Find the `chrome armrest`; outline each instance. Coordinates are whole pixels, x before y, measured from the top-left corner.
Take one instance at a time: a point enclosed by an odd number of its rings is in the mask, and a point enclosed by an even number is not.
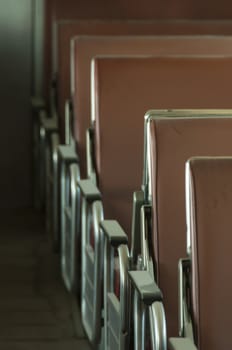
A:
[[[169,349],[172,350],[197,350],[197,348],[190,339],[186,338],[170,338],[169,341]]]
[[[136,271],[129,271],[129,277],[131,282],[135,289],[134,298],[135,305],[134,312],[134,333],[135,349],[146,349],[147,330],[148,326],[147,321],[149,316],[149,321],[151,349],[162,350],[167,350],[167,337],[165,313],[163,303],[163,297],[161,292],[150,272],[144,270],[142,271],[138,270]]]
[[[94,163],[94,130],[93,128],[89,128],[86,132],[86,146],[87,164],[87,175],[94,183],[98,182],[96,180],[96,175]]]
[[[121,244],[118,248],[119,267],[120,269],[120,293],[121,315],[121,329],[123,333],[128,332],[129,332],[130,318],[130,301],[131,303],[130,296],[130,287],[128,281],[129,258],[129,253],[128,246],[125,244]]]
[[[156,301],[162,301],[163,297],[161,291],[153,279],[148,271],[129,271],[129,276],[140,297],[144,304],[149,305]]]
[[[191,263],[189,258],[180,259],[178,267],[179,271],[179,336],[182,337],[186,337],[192,340],[192,343],[194,338],[193,333],[193,328],[191,316],[191,302],[189,299],[189,295],[190,295],[189,291],[191,287],[190,284]]]
[[[132,263],[135,267],[137,262],[138,258],[138,257],[141,253],[141,209],[144,204],[144,195],[143,191],[135,191],[133,195],[133,206],[132,227],[131,248],[131,255]]]
[[[74,162],[78,162],[79,160],[77,153],[75,151],[72,146],[68,145],[59,145],[58,149],[59,155],[59,156],[61,159],[63,161],[67,163]]]
[[[116,247],[122,244],[127,244],[128,242],[128,238],[127,236],[117,221],[113,220],[103,220],[100,224],[100,226],[104,234],[107,238],[112,247]]]
[[[81,180],[78,182],[78,186],[80,189],[81,193],[89,203],[94,202],[95,200],[99,200],[103,197],[102,196],[98,188],[97,187],[91,180],[87,179],[85,180]]]
[[[72,141],[73,125],[72,126],[73,120],[72,112],[73,114],[72,105],[72,101],[68,99],[67,99],[65,103],[65,144],[67,145],[71,145]]]
[[[127,274],[129,262],[128,240],[127,236],[117,221],[113,220],[102,220],[100,223],[100,227],[101,231],[104,236],[104,318],[106,326],[105,329],[105,344],[104,348],[111,348],[110,344],[111,334],[115,334],[120,344],[126,344],[129,331],[129,323],[130,319],[129,314],[129,303],[130,305],[129,292],[128,276]],[[114,286],[114,273],[115,250],[118,250],[120,285],[120,305],[116,313],[112,316],[109,298],[115,293]]]

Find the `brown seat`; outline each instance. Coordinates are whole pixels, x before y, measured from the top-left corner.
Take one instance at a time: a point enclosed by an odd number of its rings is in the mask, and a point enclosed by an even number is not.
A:
[[[104,54],[133,54],[140,53],[147,54],[147,53],[160,55],[185,54],[217,54],[222,53],[225,55],[231,55],[232,42],[230,37],[179,37],[171,36],[167,37],[163,36],[142,36],[138,37],[134,36],[92,36],[77,36],[72,41],[72,80],[71,84],[72,90],[72,98],[74,106],[75,122],[75,132],[74,137],[77,142],[82,178],[86,177],[86,130],[89,125],[90,113],[90,66],[91,58],[99,53]],[[126,205],[131,198],[133,192],[133,188],[131,188],[126,201],[118,199],[116,206],[119,217],[122,217],[124,211],[123,207],[130,208],[132,204]],[[114,212],[115,203],[110,203],[109,211]],[[153,105],[148,103],[141,112],[141,118],[146,108]],[[61,221],[62,233],[64,230],[64,218]],[[67,261],[72,255],[67,252]],[[64,186],[69,192],[69,187],[65,185]],[[66,208],[62,203],[61,208]],[[157,96],[160,96],[158,91]],[[66,166],[69,166],[69,161]],[[66,231],[65,236],[68,235]],[[56,157],[51,158],[56,159]]]
[[[143,122],[144,111],[152,105],[158,108],[231,108],[232,104],[230,96],[230,69],[232,62],[232,57],[192,57],[176,56],[178,57],[122,58],[94,58],[94,76],[93,83],[96,88],[91,91],[95,93],[93,115],[95,135],[95,158],[98,186],[101,191],[105,218],[118,220],[127,234],[130,242],[133,191],[140,188],[142,178]],[[169,198],[175,198],[172,210],[159,215],[158,224],[165,225],[164,232],[164,241],[168,246],[164,246],[159,242],[159,255],[160,277],[159,282],[164,295],[164,300],[168,323],[168,335],[178,335],[177,261],[184,253],[185,222],[184,217],[184,194],[179,199],[179,191]],[[179,224],[177,231],[183,232],[177,250],[173,249],[172,237],[173,231],[171,224],[168,231],[167,226],[170,220],[166,219],[166,215],[172,215],[172,225]],[[165,181],[165,192],[169,187],[170,175],[173,183],[177,180],[176,173],[169,168],[162,176],[162,181]],[[180,134],[181,147],[187,151],[188,137],[174,127],[170,129],[177,138]],[[158,155],[169,150],[169,137],[158,138],[162,146],[158,148]],[[165,265],[165,259],[167,255],[170,262],[170,271]],[[176,207],[181,209],[177,214],[171,213]],[[220,148],[215,142],[215,150],[221,152]],[[179,186],[184,183],[184,173]],[[176,204],[177,199],[181,201],[180,206]],[[168,197],[169,192],[160,199]],[[166,254],[164,258],[161,254]],[[157,225],[154,217],[155,226]]]
[[[177,265],[180,258],[185,256],[186,248],[185,230],[186,232],[185,215],[184,172],[184,165],[187,159],[195,155],[200,156],[210,156],[231,155],[232,149],[232,117],[221,116],[215,112],[213,116],[203,116],[198,110],[198,116],[191,117],[191,113],[185,118],[178,117],[178,113],[169,117],[160,116],[150,113],[150,119],[148,123],[148,136],[150,140],[150,157],[151,164],[149,177],[151,180],[151,188],[150,192],[153,211],[153,231],[152,235],[153,243],[153,252],[157,268],[157,279],[164,296],[164,302],[167,319],[167,324],[170,336],[176,336],[178,333],[178,287]]]
[[[94,76],[93,83],[95,87],[94,94],[95,108],[93,118],[95,122],[95,144],[96,166],[99,187],[103,195],[103,201],[105,212],[105,217],[118,219],[125,231],[130,235],[131,227],[132,196],[134,190],[140,188],[142,173],[143,125],[143,114],[151,105],[160,108],[187,108],[198,107],[227,108],[232,107],[230,95],[230,68],[232,64],[232,58],[214,57],[179,57],[127,58],[97,58],[94,62]]]
[[[119,21],[120,18],[122,22],[127,21],[134,22],[138,21],[148,28],[150,26],[152,34],[163,35],[168,35],[172,34],[177,35],[183,34],[187,35],[191,34],[232,35],[232,25],[230,21],[214,20],[207,21],[201,20],[196,16],[197,20],[194,20],[194,16],[190,19],[189,15],[185,16],[186,20],[176,20],[176,18],[183,18],[183,15],[173,15],[181,10],[175,6],[175,10],[173,14],[167,17],[163,12],[162,6],[160,7],[155,4],[155,17],[150,5],[148,6],[141,4],[136,4],[136,9],[133,4],[124,4],[101,1],[96,2],[92,1],[81,2],[74,0],[70,0],[65,2],[61,0],[46,0],[44,8],[44,60],[45,64],[44,71],[44,91],[48,99],[52,68],[52,53],[54,46],[54,25],[56,21],[64,20],[69,21],[77,21],[86,22],[86,17],[88,23],[101,19],[105,21]],[[206,18],[211,19],[208,12]]]
[[[187,220],[192,223],[188,228],[188,234],[190,238],[192,275],[192,296],[195,331],[195,336],[198,349],[209,349],[213,350],[222,349],[228,349],[232,348],[231,327],[232,318],[231,313],[232,305],[231,301],[232,287],[230,278],[231,270],[231,245],[232,239],[231,235],[232,187],[231,179],[232,175],[232,158],[193,158],[188,163],[187,167],[188,171],[186,190],[189,196],[190,206],[191,210],[187,214]]]
[[[87,22],[87,27],[92,22],[96,21],[96,18],[101,18],[109,22],[113,20],[117,22],[116,18],[125,18],[120,22],[124,25],[123,23],[130,18],[134,19],[136,17],[131,16],[129,12],[123,17],[114,10],[111,3],[110,7],[106,7],[105,3],[103,7],[99,7],[99,3],[92,3],[90,8],[86,3],[81,4],[74,0],[68,3],[61,1],[47,0],[45,10],[45,39],[44,62],[46,62],[44,71],[45,91],[49,91],[48,85],[50,85],[52,69],[52,48],[54,44],[53,30],[54,26],[54,21],[66,20],[66,22],[74,22],[78,20],[80,23]],[[154,35],[195,35],[199,34],[208,35],[232,35],[232,23],[228,21],[222,21],[218,20],[214,21],[197,20],[154,20],[154,16],[148,13],[143,17],[142,13],[147,10],[143,6],[138,13],[137,21],[128,21],[134,23],[139,22],[142,26],[147,27],[147,30],[141,30],[141,35],[147,35],[148,31]],[[88,20],[83,20],[83,11],[88,13]],[[80,32],[74,31],[68,39],[69,39]],[[66,58],[69,54],[69,50],[66,45]],[[85,34],[96,34],[91,31],[89,32],[85,32]],[[133,34],[130,30],[127,34]],[[69,68],[65,71],[69,74]],[[84,6],[84,8],[80,8],[80,6]],[[91,13],[89,12],[91,8]]]
[[[159,108],[201,108],[205,107],[218,108],[229,108],[232,104],[230,96],[230,90],[232,57],[208,56],[186,56],[164,57],[160,56],[154,57],[98,57],[93,60],[92,99],[94,106],[92,110],[92,118],[95,136],[94,159],[96,167],[97,184],[101,192],[105,219],[117,219],[128,235],[130,241],[133,190],[140,188],[142,178],[143,134],[143,117],[146,110],[155,105]],[[98,256],[102,257],[102,253],[97,253],[101,247],[101,241],[97,245],[98,249],[94,253],[91,246],[85,238],[86,245],[82,252],[82,256],[89,265],[83,273],[84,278],[88,284],[82,283],[83,289],[91,290],[92,295],[95,295],[95,282],[101,284],[101,263],[96,273],[89,275],[89,271],[96,265],[95,260],[90,264],[90,256],[94,255],[94,260]],[[112,290],[104,296],[112,298],[109,308],[118,303]],[[177,289],[174,288],[174,297],[176,309],[176,317],[174,323],[177,322],[177,299],[175,299]],[[171,329],[177,332],[177,324],[170,325]],[[84,238],[86,233],[85,229],[82,233]],[[95,228],[97,235],[100,230]],[[92,213],[92,208],[87,210]],[[95,277],[92,283],[93,274]],[[108,274],[104,274],[107,279]]]
[[[50,111],[49,116],[53,113],[57,95],[54,90],[50,101],[50,86],[53,73],[58,73],[52,69],[52,58],[57,57],[57,53],[53,50],[57,47],[56,38],[55,23],[61,19],[67,22],[74,22],[76,18],[81,27],[85,23],[88,28],[92,27],[92,22],[96,22],[96,18],[101,18],[109,22],[114,18],[123,18],[123,27],[129,18],[137,18],[139,23],[145,30],[141,30],[141,34],[147,34],[148,30],[152,34],[164,35],[171,34],[220,34],[227,35],[232,33],[230,22],[218,21],[170,20],[152,20],[146,21],[154,17],[150,10],[144,6],[136,7],[136,17],[133,9],[132,13],[131,8],[129,4],[121,9],[120,5],[115,3],[114,6],[104,3],[101,4],[94,2],[89,7],[87,2],[82,3],[72,0],[65,2],[58,0],[46,0],[45,5],[44,22],[45,24],[44,33],[44,92],[47,108],[49,105]],[[69,66],[69,42],[70,38],[68,38],[68,49],[65,45],[65,58],[68,58],[68,68]],[[60,107],[63,117],[64,105],[64,100]],[[137,21],[130,21],[132,27],[137,25]],[[39,155],[36,154],[35,164],[38,164]],[[67,81],[69,81],[69,68],[65,71],[68,75]],[[43,192],[45,187],[42,180],[41,188]],[[42,154],[41,162],[44,162],[43,149]],[[64,140],[63,126],[62,128],[62,139]],[[36,168],[36,174],[39,174],[40,170]],[[57,130],[57,125],[54,125],[54,130]],[[156,17],[163,18],[163,15]],[[69,92],[69,82],[67,88]],[[83,18],[89,18],[85,21]],[[85,33],[94,33],[86,31]],[[72,34],[77,34],[78,31]],[[127,31],[128,35],[131,32]]]
[[[53,47],[57,47],[57,51],[52,54],[58,57],[57,61],[58,81],[58,112],[60,120],[61,131],[63,140],[64,121],[63,117],[64,113],[64,107],[66,99],[70,98],[70,42],[71,38],[77,35],[170,35],[211,34],[232,34],[232,24],[223,24],[220,22],[214,22],[174,21],[131,21],[107,20],[103,21],[95,20],[81,20],[77,21],[58,21],[57,26],[57,42]]]
[[[169,33],[163,24],[155,21],[116,21],[118,20],[110,21],[86,21],[59,21],[57,24],[57,50],[58,64],[57,68],[58,74],[58,108],[59,122],[62,138],[63,140],[64,120],[63,116],[64,114],[64,107],[66,99],[70,98],[70,41],[73,36],[80,35],[137,35],[153,35],[158,33],[163,35]]]
[[[232,39],[229,37],[215,37],[167,36],[149,36],[145,37],[125,36],[116,37],[108,36],[77,36],[72,41],[71,45],[72,49],[71,70],[72,74],[71,79],[71,92],[74,110],[74,138],[77,143],[81,169],[81,173],[82,177],[86,177],[86,130],[89,124],[91,110],[90,105],[90,63],[93,56],[100,55],[134,54],[171,55],[176,54],[181,55],[186,54],[219,54],[232,55]]]
[[[172,54],[176,53],[181,54],[189,54],[196,53],[207,54],[205,53],[215,54],[221,52],[227,55],[232,53],[232,39],[223,37],[187,37],[145,36],[138,36],[109,36],[105,37],[97,36],[92,37],[86,36],[78,36],[72,40],[72,75],[72,91],[75,119],[75,133],[74,137],[77,142],[82,177],[86,177],[86,144],[85,140],[86,136],[86,130],[89,125],[90,113],[90,65],[92,57],[98,54],[109,54],[113,55],[118,54]],[[63,203],[68,196],[61,196],[61,232],[64,232],[65,220],[63,213],[66,206]],[[56,222],[57,214],[57,204],[56,196],[54,196],[53,203],[53,227],[57,226]],[[79,32],[92,29],[87,26],[86,22],[79,22]],[[58,59],[58,62],[67,64],[69,62],[65,54],[62,60]],[[118,22],[112,22],[111,29],[116,29],[118,26]],[[74,160],[73,156],[66,163],[68,167]],[[57,187],[55,184],[51,192],[55,193]],[[67,261],[70,259],[71,255],[67,250]],[[107,23],[104,22],[96,22],[102,24],[101,30]],[[54,155],[49,158],[56,161],[57,157]],[[75,21],[73,25],[77,31],[77,25]],[[69,186],[64,185],[70,194]],[[63,118],[64,114],[60,113],[60,118]],[[129,23],[127,28],[131,28],[131,23]],[[59,79],[61,86],[64,82]],[[61,236],[68,236],[67,232]],[[63,169],[64,161],[60,168]],[[64,42],[68,42],[68,36]],[[53,147],[55,153],[57,147]],[[57,169],[54,165],[51,169]],[[69,178],[70,172],[66,174]],[[62,189],[60,193],[65,193]],[[123,27],[127,26],[124,22]],[[121,204],[116,207],[122,207]],[[64,129],[62,133],[64,136]],[[53,171],[54,178],[56,178]]]

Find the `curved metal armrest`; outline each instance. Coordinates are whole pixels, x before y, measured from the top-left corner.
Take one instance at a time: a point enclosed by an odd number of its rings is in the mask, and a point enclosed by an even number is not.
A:
[[[131,248],[131,257],[132,263],[135,267],[137,262],[139,254],[141,254],[141,209],[144,204],[145,204],[144,199],[144,192],[142,191],[135,191],[133,195],[133,208],[132,223],[132,227]]]
[[[65,103],[65,144],[67,145],[71,145],[72,142],[71,141],[73,133],[73,115],[72,101],[68,99],[67,99]]]
[[[100,226],[104,234],[107,238],[111,245],[111,246],[116,247],[120,245],[121,244],[127,244],[128,242],[128,238],[127,236],[119,224],[116,220],[103,220],[100,224]]]
[[[87,172],[88,178],[89,178],[94,182],[96,183],[96,176],[94,160],[94,130],[91,126],[86,132],[86,145],[87,163]]]
[[[129,271],[129,276],[141,299],[146,305],[151,305],[153,302],[158,301],[162,301],[163,297],[161,291],[153,279],[148,271]]]
[[[179,334],[181,337],[185,337],[192,340],[192,343],[194,338],[193,334],[193,330],[191,314],[191,307],[190,309],[191,302],[189,299],[189,294],[190,296],[189,290],[191,289],[190,280],[191,263],[190,258],[180,259],[178,267],[179,271]]]
[[[94,184],[91,180],[87,179],[88,180],[82,180],[78,181],[78,184],[77,184],[80,189],[81,193],[90,204],[96,200],[100,200],[102,197],[102,196],[98,188]]]
[[[190,339],[186,338],[170,338],[169,341],[169,349],[172,350],[197,350],[197,348]]]
[[[75,151],[73,147],[68,145],[59,145],[58,149],[59,155],[62,161],[66,162],[67,163],[74,162],[78,162],[79,160],[78,156]]]
[[[104,317],[106,321],[105,336],[105,348],[111,348],[110,344],[111,334],[113,337],[117,336],[118,346],[123,343],[126,344],[129,331],[129,323],[130,319],[129,314],[129,306],[130,302],[129,297],[128,275],[127,274],[129,262],[128,238],[122,228],[116,220],[102,220],[100,223],[100,227],[101,231],[104,236]],[[112,313],[112,304],[109,300],[115,292],[114,280],[115,272],[114,268],[115,254],[115,250],[118,250],[119,268],[120,290],[120,302],[118,299],[118,309],[116,306],[117,311]],[[114,295],[115,299],[118,298]]]

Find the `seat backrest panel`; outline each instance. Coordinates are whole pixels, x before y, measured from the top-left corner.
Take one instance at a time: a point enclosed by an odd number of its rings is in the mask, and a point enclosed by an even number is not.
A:
[[[232,37],[216,37],[166,36],[149,36],[145,37],[127,36],[78,36],[72,40],[72,57],[71,70],[72,74],[71,91],[74,108],[74,136],[78,146],[78,151],[81,161],[81,172],[84,177],[86,173],[85,156],[85,141],[86,129],[88,128],[90,119],[90,62],[92,58],[97,55],[115,55],[122,54],[127,55],[142,54],[163,55],[184,54],[188,55],[195,54],[215,54],[232,55]]]
[[[64,111],[64,104],[66,99],[70,97],[70,42],[71,38],[77,35],[137,35],[153,35],[157,34],[162,35],[172,33],[171,29],[172,27],[175,33],[175,27],[178,34],[182,32],[174,23],[168,31],[164,24],[156,21],[131,21],[109,20],[103,21],[97,20],[87,21],[81,20],[83,21],[59,21],[57,27],[57,45],[58,67],[58,101],[59,99],[58,108],[59,115],[62,115]],[[63,127],[63,123],[61,118],[61,130]]]
[[[232,158],[197,158],[191,160],[189,164],[191,177],[191,201],[192,211],[189,216],[193,219],[190,231],[192,249],[193,283],[192,287],[195,292],[193,301],[195,313],[195,320],[197,323],[198,345],[200,349],[228,349],[232,348],[231,327],[232,318],[231,313],[231,305],[232,285],[230,277],[231,273],[231,251],[232,237],[231,233],[232,221],[231,217],[232,207]]]
[[[57,32],[54,37],[57,37],[57,43],[53,47],[57,47],[58,67],[58,78],[60,82],[58,85],[58,93],[59,99],[58,110],[60,115],[62,116],[64,112],[64,104],[66,99],[70,97],[70,42],[71,38],[77,35],[180,35],[203,34],[232,35],[232,22],[224,23],[224,24],[220,21],[154,21],[132,20],[107,20],[103,21],[97,20],[80,20],[78,21],[58,21],[57,26]],[[64,127],[63,120],[61,117],[61,131]]]
[[[112,217],[109,200],[113,198],[112,188],[117,196],[124,188],[124,196],[128,193],[127,197],[129,212],[122,217],[118,217],[125,230],[130,233],[131,201],[133,190],[140,188],[142,173],[143,125],[143,116],[146,110],[153,106],[161,108],[229,108],[232,104],[230,96],[231,67],[232,58],[175,58],[164,58],[158,57],[154,58],[95,59],[95,67],[94,84],[97,86],[95,100],[97,107],[95,111],[96,127],[96,165],[100,188],[104,194],[104,199],[107,216]]]
[[[229,156],[232,152],[232,118],[205,118],[171,118],[155,119],[150,122],[149,131],[151,142],[150,148],[151,156],[151,181],[153,212],[153,220],[154,234],[153,238],[154,248],[154,254],[158,263],[158,281],[164,295],[165,309],[167,317],[169,334],[176,337],[178,328],[178,280],[177,267],[179,258],[186,256],[186,231],[185,214],[184,171],[185,163],[191,156],[217,156],[224,155]],[[214,100],[216,95],[213,97],[215,85],[211,82],[212,99],[216,105],[219,101]],[[210,103],[210,94],[205,94],[205,103]],[[197,91],[194,97],[199,98]],[[228,95],[227,107],[229,104],[229,97]],[[225,99],[223,104],[227,105]],[[200,88],[199,93],[203,93]],[[219,90],[217,95],[220,96]]]

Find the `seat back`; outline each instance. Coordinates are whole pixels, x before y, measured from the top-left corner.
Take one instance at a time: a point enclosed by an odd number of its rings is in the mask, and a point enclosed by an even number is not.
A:
[[[172,33],[172,29],[178,33],[183,33],[185,28],[181,29],[174,24],[167,29],[164,24],[156,21],[150,21],[104,20],[81,20],[77,21],[58,21],[56,31],[54,34],[54,48],[55,52],[53,53],[54,57],[53,63],[58,72],[58,113],[60,120],[61,130],[63,130],[64,126],[62,115],[64,115],[64,106],[66,99],[70,98],[70,41],[72,37],[79,35],[120,35],[132,35],[136,36],[141,35],[152,35],[156,34],[163,35]]]
[[[157,269],[157,280],[163,293],[169,336],[177,336],[178,333],[178,275],[177,270],[178,260],[186,255],[185,195],[184,195],[184,164],[191,156],[220,156],[221,155],[230,155],[232,150],[232,110],[224,116],[219,112],[215,111],[212,116],[203,115],[205,114],[198,111],[195,114],[190,112],[186,113],[186,117],[184,112],[180,118],[181,113],[170,113],[170,116],[161,115],[150,112],[147,122],[148,146],[148,164],[149,165],[149,201],[152,203],[153,233],[152,233],[153,251],[152,254],[154,256]],[[215,104],[219,104],[221,96],[218,90],[218,100],[216,94],[213,98],[214,88],[209,91],[212,92],[212,98],[215,99]],[[210,103],[210,96],[207,93],[205,94],[205,103]],[[198,93],[203,93],[203,91],[196,91],[195,98],[199,98]],[[227,105],[229,104],[229,95]]]
[[[162,35],[167,35],[214,34],[220,34],[227,35],[232,34],[232,23],[223,24],[222,22],[208,22],[200,21],[196,22],[192,21],[155,21],[133,20],[91,20],[65,21],[59,20],[56,26],[53,35],[53,52],[55,68],[57,68],[58,74],[58,112],[60,119],[61,130],[64,129],[63,119],[64,113],[64,107],[66,99],[70,98],[70,42],[71,38],[77,35]],[[53,69],[53,74],[57,71]],[[64,135],[62,134],[62,140]]]
[[[112,4],[106,8],[106,4],[103,6],[99,6],[99,3],[93,4],[90,7],[87,2],[82,4],[74,0],[68,3],[61,1],[47,0],[45,3],[45,28],[44,32],[45,36],[44,41],[44,62],[47,62],[44,68],[45,91],[48,91],[48,87],[50,84],[52,69],[52,48],[57,45],[53,45],[56,35],[52,28],[55,21],[65,20],[73,23],[77,18],[82,22],[88,22],[89,24],[97,18],[108,19],[108,23],[110,19],[122,17],[112,8]],[[154,35],[195,35],[199,34],[212,35],[232,35],[232,23],[229,21],[222,21],[218,20],[214,21],[196,20],[148,20],[147,14],[143,17],[143,11],[147,12],[144,5],[139,12],[138,21],[133,20],[129,20],[130,23],[138,22],[151,29],[150,33]],[[124,17],[124,18],[136,18],[128,13]],[[71,36],[77,35],[79,33],[74,31]],[[86,34],[94,34],[94,32],[86,32]],[[84,21],[83,17],[90,18]],[[125,19],[120,22],[123,23],[127,21]],[[84,16],[84,13],[88,13],[88,16]],[[69,49],[65,54],[69,55]],[[132,34],[129,30],[127,35]],[[140,31],[142,32],[147,35],[147,32]],[[147,18],[146,20],[141,19],[143,18]]]
[[[232,346],[231,329],[231,306],[232,284],[230,280],[231,266],[231,246],[232,242],[231,229],[232,223],[231,219],[232,205],[232,158],[193,158],[187,163],[186,190],[190,209],[187,213],[188,233],[190,240],[192,268],[192,294],[195,330],[198,349],[230,349]]]
[[[86,130],[89,126],[90,114],[90,62],[92,58],[97,55],[129,55],[140,54],[165,55],[171,55],[175,54],[182,55],[203,54],[214,54],[232,55],[232,38],[221,36],[215,37],[201,36],[142,36],[138,37],[134,36],[79,36],[72,39],[71,50],[71,92],[74,110],[74,138],[78,145],[78,153],[80,161],[82,177],[86,177]]]
[[[143,116],[145,111],[152,106],[159,108],[192,108],[197,107],[228,108],[232,106],[230,90],[232,58],[218,57],[185,57],[181,57],[119,58],[97,58],[93,61],[92,100],[95,106],[92,111],[92,118],[95,122],[95,161],[99,187],[103,194],[103,202],[105,210],[106,218],[116,218],[129,235],[131,230],[130,223],[131,219],[133,190],[140,188],[142,175],[143,141]],[[168,143],[164,143],[164,147],[169,148]]]

